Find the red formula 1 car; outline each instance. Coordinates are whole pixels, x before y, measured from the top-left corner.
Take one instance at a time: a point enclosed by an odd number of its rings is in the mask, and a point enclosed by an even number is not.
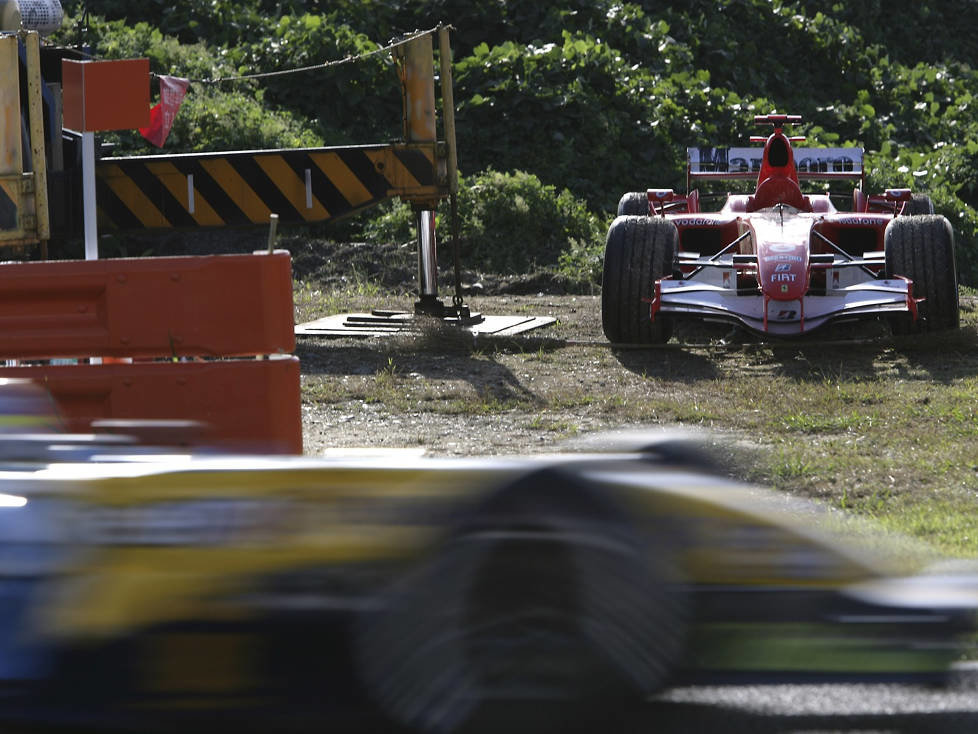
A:
[[[732,322],[758,334],[784,337],[805,334],[827,323],[854,318],[886,317],[895,333],[955,328],[959,322],[953,231],[946,217],[935,215],[930,198],[906,189],[889,189],[877,196],[863,193],[862,149],[793,149],[792,144],[803,139],[785,135],[785,125],[800,122],[799,115],[770,114],[754,117],[757,123],[775,127],[769,138],[751,136],[751,142],[764,142],[764,148],[689,148],[687,195],[682,196],[667,188],[625,194],[608,234],[603,271],[602,317],[604,333],[611,342],[660,343],[669,340],[675,319],[685,317]],[[720,211],[702,211],[700,191],[690,188],[698,180],[757,179],[754,194],[728,194]],[[828,193],[802,193],[802,180],[858,181],[849,210],[839,211]]]

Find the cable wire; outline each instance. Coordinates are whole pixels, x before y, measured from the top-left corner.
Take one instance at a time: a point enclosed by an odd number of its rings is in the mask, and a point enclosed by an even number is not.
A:
[[[208,79],[190,79],[191,82],[201,84],[214,84],[226,82],[268,78],[325,69],[359,61],[391,50],[397,47],[408,43],[418,38],[436,33],[442,27],[441,25],[434,28],[422,31],[418,31],[386,46],[381,47],[372,51],[354,56],[349,56],[339,59],[302,67],[266,72]]]

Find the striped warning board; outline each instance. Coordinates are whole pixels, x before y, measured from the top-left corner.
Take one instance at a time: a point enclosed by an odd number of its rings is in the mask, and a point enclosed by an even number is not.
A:
[[[19,180],[16,182],[9,177],[0,177],[0,229],[7,233],[18,229],[18,204],[19,198],[18,194]]]
[[[36,230],[37,220],[35,212],[34,173],[17,173],[19,174],[0,175],[0,245],[5,246],[31,244],[39,241]]]
[[[272,212],[286,223],[319,222],[344,216],[392,197],[422,200],[447,197],[447,183],[439,179],[435,144],[419,145],[373,145],[349,147],[113,158],[99,160],[96,169],[99,229],[128,231],[143,229],[217,227],[267,223]]]

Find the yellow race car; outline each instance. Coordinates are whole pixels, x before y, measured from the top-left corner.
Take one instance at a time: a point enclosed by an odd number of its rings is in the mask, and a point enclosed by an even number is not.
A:
[[[942,679],[974,625],[978,585],[974,576],[905,575],[822,525],[827,512],[723,477],[700,438],[662,434],[620,436],[608,444],[546,457],[440,459],[408,451],[318,458],[236,456],[132,446],[123,440],[49,435],[5,437],[0,468],[0,713],[3,720],[147,730],[322,731],[366,721],[370,730],[560,730],[605,707],[641,699],[676,682]]]

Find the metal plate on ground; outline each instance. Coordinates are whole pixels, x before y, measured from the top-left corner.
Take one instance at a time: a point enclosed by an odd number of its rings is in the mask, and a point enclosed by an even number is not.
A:
[[[557,318],[522,315],[489,315],[474,313],[468,318],[462,319],[452,317],[439,319],[428,316],[418,316],[410,312],[386,311],[374,311],[370,313],[339,314],[296,325],[295,332],[296,337],[309,336],[332,337],[382,336],[421,331],[427,322],[438,321],[447,326],[480,335],[510,336],[553,324]]]

